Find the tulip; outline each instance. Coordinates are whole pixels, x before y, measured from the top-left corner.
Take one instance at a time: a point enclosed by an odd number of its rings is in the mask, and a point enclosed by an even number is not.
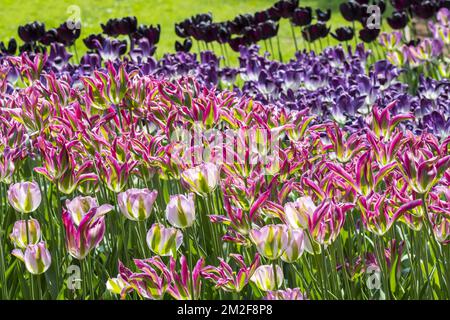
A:
[[[289,288],[284,290],[271,291],[267,292],[267,294],[264,300],[306,300],[306,295],[301,292],[300,288],[296,288],[292,289]]]
[[[37,183],[33,181],[34,182],[26,182],[18,183],[11,185],[8,191],[8,200],[12,207],[17,211],[21,213],[30,213],[36,210],[39,206],[41,202],[41,193],[39,187]]]
[[[19,36],[25,43],[29,43],[38,41],[45,33],[45,25],[42,23],[35,21],[35,22],[21,26],[18,28],[18,32]]]
[[[348,1],[350,2],[345,2],[341,4],[339,8],[341,13],[345,20],[352,22],[358,20],[360,16],[360,11],[361,9],[359,3],[358,3],[354,1]]]
[[[310,197],[300,197],[294,202],[290,202],[286,203],[284,208],[285,212],[285,216],[287,221],[292,228],[308,229],[308,222],[310,218],[316,209],[315,205]]]
[[[62,218],[66,233],[66,246],[71,256],[79,260],[84,259],[89,253],[93,249],[102,241],[105,231],[106,224],[105,221],[105,214],[112,210],[114,206],[108,205],[104,205],[98,206],[95,199],[88,197],[77,197],[71,201],[67,200],[66,205],[67,209],[63,210]]]
[[[38,243],[41,239],[41,230],[39,222],[35,219],[31,219],[29,220],[24,220],[16,221],[13,227],[12,233],[10,235],[11,240],[15,246],[21,249],[25,249],[29,245],[34,245]]]
[[[403,34],[399,31],[394,31],[396,32],[388,33],[384,32],[380,35],[379,42],[381,45],[385,47],[388,51],[392,51],[396,49],[399,49],[401,44]]]
[[[293,263],[299,259],[302,255],[305,249],[304,231],[300,229],[289,230],[289,242],[286,249],[281,257],[282,260],[288,263]]]
[[[180,230],[173,228],[168,228],[161,224],[155,222],[152,226],[148,232],[146,238],[147,244],[151,251],[160,256],[175,256],[178,249],[181,245],[183,241],[183,235]]]
[[[127,17],[119,19],[109,19],[106,24],[101,24],[102,30],[103,28],[103,33],[113,37],[116,37],[120,35],[130,35],[135,32],[136,32],[137,28],[137,21],[136,17]]]
[[[171,196],[166,208],[166,219],[174,226],[178,228],[185,228],[189,227],[194,223],[195,219],[195,213],[194,194],[190,193],[187,197],[184,195],[177,195]]]
[[[198,166],[186,170],[181,173],[182,182],[189,188],[189,190],[201,196],[205,196],[210,193],[214,191],[218,184],[220,171],[218,167],[214,164],[210,163],[205,163]]]
[[[259,289],[266,292],[276,290],[280,288],[282,284],[284,275],[282,270],[280,266],[276,265],[275,269],[272,265],[263,265],[258,267],[253,275],[250,280],[256,284]],[[276,272],[277,279],[275,279],[274,268]]]
[[[271,260],[274,260],[280,257],[286,250],[290,240],[289,235],[288,229],[286,225],[267,225],[258,230],[254,229],[250,231],[250,238],[256,246],[259,253],[263,256]]]
[[[409,8],[411,4],[412,1],[410,0],[391,0],[391,2],[393,6],[397,11],[401,11]]]
[[[2,53],[4,55],[11,55],[11,56],[15,55],[15,54],[17,50],[17,43],[15,39],[13,38],[11,38],[6,46],[2,40],[0,43],[0,53]]]
[[[399,164],[399,168],[411,188],[420,195],[426,195],[440,179],[446,170],[446,169],[450,167],[450,155],[441,158],[435,157],[427,159],[422,156],[416,158],[409,150],[400,155],[398,160]]]
[[[430,204],[428,207],[428,216],[431,223],[434,235],[437,241],[443,244],[447,244],[450,243],[450,188],[442,186],[438,186],[434,191],[430,193]]]
[[[320,9],[316,9],[317,19],[319,21],[326,22],[330,20],[331,16],[331,9],[326,9],[328,10],[324,11]]]
[[[293,13],[293,15],[291,20],[294,26],[306,26],[310,24],[311,24],[312,18],[312,11],[310,7],[307,7],[303,8],[296,8]]]
[[[362,218],[364,225],[369,231],[381,236],[382,236],[388,232],[395,222],[399,218],[408,211],[414,209],[422,204],[422,200],[417,200],[411,201],[400,206],[390,199],[388,199],[385,195],[381,195],[377,193],[374,193],[367,197],[360,197],[358,201],[361,209]]]
[[[182,42],[176,41],[175,44],[175,51],[178,52],[183,52],[187,53],[191,50],[192,46],[192,40],[191,40],[188,38],[187,38]]]
[[[150,215],[153,208],[154,203],[157,197],[158,192],[155,190],[151,191],[148,189],[136,189],[134,188],[118,194],[118,205],[123,215],[127,218],[131,220],[138,221],[143,221],[147,219]]]
[[[171,278],[169,271],[165,265],[161,262],[159,257],[143,260],[134,260],[136,266],[140,269],[141,273],[132,274],[128,277],[127,281],[132,289],[134,289],[142,297],[146,299],[159,300],[163,298],[168,288]]]
[[[350,41],[354,36],[354,32],[353,28],[349,27],[340,27],[335,30],[335,33],[331,33],[331,36],[337,40],[341,42]]]
[[[38,244],[32,244],[27,246],[24,252],[19,249],[12,250],[12,254],[25,263],[27,270],[34,275],[38,275],[43,273],[47,271],[51,264],[51,256],[49,251],[46,246],[46,242],[39,242]]]
[[[393,13],[392,16],[387,18],[388,23],[391,28],[395,30],[397,30],[404,29],[407,25],[409,20],[407,15],[406,12],[399,12],[397,11]]]
[[[224,259],[219,258],[220,262],[220,267],[209,266],[203,267],[201,274],[204,278],[212,280],[216,284],[216,288],[221,288],[226,291],[237,292],[237,293],[241,292],[248,283],[253,274],[260,263],[260,257],[257,253],[254,259],[250,266],[246,266],[243,256],[237,254],[230,255],[235,261],[238,265],[240,269],[236,272],[234,272],[231,266],[223,260]]]
[[[63,22],[56,30],[56,41],[63,44],[63,45],[68,47],[73,45],[78,38],[79,38],[81,33],[81,29],[79,28],[74,28],[70,26],[69,26],[67,22]]]
[[[110,278],[107,280],[106,287],[109,291],[115,294],[120,294],[122,300],[123,299],[124,299],[127,293],[133,290],[133,289],[129,282],[130,277],[133,275],[132,271],[125,267],[119,259],[118,265],[118,269],[119,273],[116,278]]]
[[[367,43],[371,43],[371,42],[375,41],[380,33],[380,29],[374,29],[364,28],[359,31],[359,36],[361,40]]]
[[[102,180],[105,184],[108,189],[118,194],[126,185],[131,172],[137,164],[136,160],[123,163],[111,156],[107,156],[104,160],[98,153],[96,156],[97,166],[99,170],[99,175]]]
[[[434,1],[426,0],[413,5],[412,8],[412,12],[417,16],[421,18],[426,20],[431,18],[435,15],[436,7]]]
[[[315,241],[323,245],[330,245],[338,236],[344,224],[346,212],[355,205],[349,204],[338,204],[333,201],[335,200],[325,200],[317,208],[314,212],[309,221],[309,231]]]

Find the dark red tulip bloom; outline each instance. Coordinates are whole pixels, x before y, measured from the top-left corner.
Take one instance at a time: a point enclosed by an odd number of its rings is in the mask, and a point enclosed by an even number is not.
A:
[[[415,15],[423,19],[429,19],[433,17],[435,15],[437,7],[435,2],[427,0],[419,3],[415,4],[412,5],[412,10],[414,14]]]
[[[340,27],[335,30],[335,33],[331,33],[331,36],[337,40],[341,42],[347,41],[351,40],[354,36],[354,32],[353,28],[349,27]]]
[[[312,9],[309,7],[305,7],[303,8],[296,8],[294,12],[291,20],[294,25],[297,26],[306,26],[312,23]]]
[[[175,42],[175,48],[176,52],[186,52],[186,53],[190,51],[192,47],[192,42],[190,38],[186,38],[182,43],[178,41]]]
[[[13,55],[16,53],[17,49],[17,43],[15,39],[13,38],[11,38],[8,43],[7,48],[4,43],[5,42],[0,42],[0,55]]]
[[[85,45],[88,49],[93,50],[97,49],[99,43],[103,45],[105,39],[102,34],[92,34],[87,37],[83,39],[83,41]]]
[[[321,9],[316,9],[317,20],[319,21],[326,22],[330,20],[331,16],[331,9],[327,9],[326,11],[322,11]]]
[[[408,23],[409,19],[407,14],[405,13],[407,12],[400,12],[396,11],[398,12],[394,12],[392,16],[387,18],[388,23],[392,29],[398,30],[401,29],[405,28]]]
[[[380,33],[380,29],[371,29],[365,28],[359,31],[359,36],[361,40],[367,43],[373,42],[373,41],[377,39],[377,38]]]
[[[350,1],[348,2],[342,3],[339,8],[341,13],[345,20],[352,22],[358,20],[360,16],[361,5],[358,3],[354,1]]]
[[[42,23],[35,21],[35,22],[27,24],[23,26],[19,26],[18,31],[19,37],[26,43],[30,43],[34,42],[39,41],[41,37],[45,34],[45,25]]]

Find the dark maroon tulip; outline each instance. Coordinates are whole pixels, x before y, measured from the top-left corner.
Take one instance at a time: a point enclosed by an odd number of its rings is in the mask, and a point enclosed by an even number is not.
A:
[[[394,8],[398,11],[402,11],[407,9],[409,8],[411,4],[411,0],[391,0],[391,3]]]
[[[116,37],[120,35],[130,35],[136,32],[137,28],[137,17],[125,17],[118,19],[109,19],[106,24],[101,24],[104,33],[110,36]]]
[[[185,38],[189,36],[187,34],[185,29],[182,23],[178,23],[180,24],[175,24],[175,32],[177,36],[181,38]]]
[[[277,10],[280,17],[285,18],[291,18],[295,9],[297,8],[299,4],[299,0],[283,0],[279,1],[273,5],[273,8]]]
[[[264,40],[269,39],[274,37],[278,34],[279,28],[279,24],[276,22],[269,20],[269,21],[262,23],[257,26],[257,28],[259,32],[259,39],[257,40]]]
[[[339,8],[341,13],[345,20],[352,22],[358,20],[360,16],[361,5],[358,3],[354,1],[350,1],[348,2],[342,3]]]
[[[57,42],[57,30],[55,29],[51,29],[47,31],[46,31],[44,35],[40,38],[39,42],[46,46],[48,46],[52,44],[53,43]]]
[[[362,5],[365,4],[369,4],[370,1],[368,0],[356,0],[357,3]]]
[[[388,23],[391,28],[397,30],[404,29],[408,23],[409,18],[406,12],[400,12],[396,11],[398,12],[394,12],[392,16],[387,18]]]
[[[105,39],[102,34],[92,34],[87,37],[83,39],[83,42],[88,49],[90,50],[94,50],[98,48],[98,44],[99,42],[102,46],[103,44]]]
[[[359,36],[361,40],[367,43],[370,43],[376,40],[380,33],[380,29],[371,29],[365,28],[359,31]]]
[[[412,8],[414,15],[423,19],[429,19],[433,17],[436,11],[436,3],[435,3],[431,1],[427,0],[413,5]]]
[[[309,42],[313,42],[317,40],[318,39],[323,38],[327,36],[330,30],[331,29],[326,26],[326,24],[322,22],[318,22],[318,23],[308,26],[302,30],[302,34],[305,39]]]
[[[25,43],[29,43],[38,41],[45,33],[45,25],[42,23],[35,21],[35,22],[27,24],[23,26],[19,26],[18,31],[19,36]]]
[[[322,11],[321,9],[316,9],[317,20],[319,21],[326,22],[330,20],[331,16],[331,9],[327,9],[326,11]]]
[[[226,24],[218,24],[217,27],[217,35],[216,39],[219,43],[224,44],[222,43],[227,43],[231,37],[231,33],[230,30]]]
[[[353,28],[349,27],[340,27],[335,30],[335,33],[331,33],[331,36],[341,42],[343,42],[348,41],[352,39],[354,35],[354,31]]]
[[[81,30],[77,28],[71,28],[66,24],[68,23],[62,23],[56,30],[57,34],[56,37],[57,42],[64,44],[66,46],[70,46],[74,44],[75,42],[79,37],[81,33]]]
[[[3,55],[13,55],[16,53],[17,49],[17,43],[15,39],[13,38],[11,38],[8,43],[8,44],[7,48],[3,42],[0,42],[0,54]]]
[[[291,20],[292,22],[295,26],[306,26],[310,24],[311,24],[312,18],[312,9],[309,7],[306,7],[302,8],[297,8],[295,9]]]
[[[132,37],[136,40],[143,39],[141,38],[146,38],[151,46],[152,46],[156,45],[159,41],[160,39],[161,27],[159,24],[155,26],[152,25],[148,26],[142,25],[137,29],[135,33],[132,34]]]
[[[254,20],[256,23],[260,23],[265,22],[269,20],[270,20],[270,18],[269,11],[267,10],[263,11],[260,11],[255,13],[254,16]]]
[[[175,42],[175,48],[176,52],[186,52],[186,53],[190,51],[192,47],[192,42],[190,38],[186,38],[182,43],[178,41]]]

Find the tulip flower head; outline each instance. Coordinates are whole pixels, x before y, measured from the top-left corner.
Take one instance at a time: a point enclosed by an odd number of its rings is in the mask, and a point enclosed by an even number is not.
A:
[[[305,249],[304,232],[303,230],[299,229],[289,230],[290,235],[289,236],[289,243],[287,246],[287,248],[281,257],[282,260],[289,263],[292,263],[298,260],[302,255]]]
[[[34,245],[41,241],[41,230],[39,222],[35,219],[31,219],[29,220],[24,220],[16,221],[13,227],[12,233],[10,234],[10,238],[13,243],[17,248],[24,249],[29,245]],[[28,228],[26,227],[28,223]],[[26,234],[28,230],[28,235]]]
[[[36,210],[39,206],[41,202],[41,193],[38,184],[35,182],[23,182],[11,185],[8,191],[8,200],[12,207],[17,211],[21,213],[30,213]]]
[[[205,163],[200,165],[186,170],[181,173],[182,182],[186,185],[189,190],[201,196],[205,196],[210,193],[214,191],[218,184],[220,171],[216,165],[212,163]]]
[[[12,254],[25,263],[27,270],[34,275],[38,275],[43,273],[47,271],[51,264],[51,256],[45,242],[38,242],[40,243],[28,245],[24,252],[19,249],[12,250]]]
[[[276,274],[277,278],[275,281],[274,269],[272,265],[263,265],[258,267],[255,272],[251,278],[251,281],[255,283],[259,289],[266,292],[276,290],[280,288],[283,282],[283,276],[284,278],[283,272],[280,266],[276,265]]]
[[[258,230],[254,229],[250,231],[250,237],[252,241],[256,246],[259,253],[263,256],[271,260],[274,260],[278,258],[284,253],[288,246],[289,242],[289,231],[286,225],[267,225]]]
[[[63,222],[66,232],[66,245],[70,255],[79,260],[84,259],[90,251],[96,247],[100,243],[104,236],[106,224],[105,219],[105,214],[112,210],[113,206],[107,204],[98,206],[94,198],[86,197],[77,197],[71,201],[67,201],[66,204],[67,209],[64,209],[62,216]]]
[[[146,220],[150,216],[153,206],[158,194],[156,190],[151,191],[148,189],[134,189],[134,188],[118,194],[118,203],[120,210],[125,217],[131,220],[138,221],[142,221]]]
[[[159,223],[155,223],[150,229],[147,234],[147,244],[151,251],[160,256],[175,256],[178,249],[181,245],[183,241],[183,235],[180,230],[174,228],[170,228],[166,227]]]
[[[287,221],[292,228],[308,229],[308,223],[309,219],[312,215],[316,209],[316,206],[310,197],[300,197],[294,202],[290,202],[286,203],[284,208],[285,210],[285,216]]]
[[[172,226],[179,228],[186,228],[192,226],[195,220],[195,213],[194,194],[190,193],[188,196],[182,195],[177,195],[171,196],[166,208],[166,218]]]

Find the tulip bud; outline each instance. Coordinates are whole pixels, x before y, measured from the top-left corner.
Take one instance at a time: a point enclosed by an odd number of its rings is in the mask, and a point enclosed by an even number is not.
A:
[[[72,219],[76,225],[79,225],[83,217],[88,213],[91,208],[98,207],[98,203],[96,199],[92,197],[88,196],[84,197],[80,196],[70,200],[66,200],[66,207],[71,216]]]
[[[67,210],[63,210],[62,218],[66,233],[66,246],[70,255],[79,260],[84,259],[90,251],[96,247],[102,240],[105,232],[106,224],[104,215],[114,208],[110,205],[103,205],[98,207],[96,200],[90,197],[77,197],[71,201],[67,201],[66,204]]]
[[[184,195],[175,195],[170,197],[170,200],[166,208],[166,219],[175,227],[179,228],[183,228],[190,227],[194,223],[195,219],[195,213],[194,196],[191,192],[187,197]]]
[[[201,196],[205,196],[215,190],[218,184],[220,174],[219,169],[215,164],[211,163],[205,163],[190,169],[185,170],[181,175],[182,181],[187,187],[191,191]]]
[[[36,210],[39,206],[41,202],[41,193],[38,184],[35,182],[24,182],[11,185],[8,191],[8,198],[9,202],[13,208],[17,211],[21,213],[30,213]]]
[[[134,189],[134,188],[118,194],[118,204],[121,211],[123,215],[127,218],[131,220],[137,221],[141,221],[146,220],[150,216],[153,206],[158,194],[157,190],[151,191],[148,189]]]
[[[289,241],[289,234],[288,229],[286,225],[267,225],[258,230],[254,229],[250,231],[250,238],[255,244],[259,253],[265,257],[272,260],[279,258],[284,252],[287,248]]]
[[[274,269],[272,265],[263,265],[258,267],[255,272],[251,278],[251,281],[255,283],[260,290],[265,291],[271,291],[276,290],[280,288],[282,284],[284,275],[282,270],[280,266],[276,265],[276,273],[277,279],[275,279]]]
[[[165,228],[162,224],[156,223],[150,228],[147,234],[147,244],[151,251],[160,256],[174,256],[181,245],[183,241],[183,234],[178,229],[174,228]]]
[[[288,224],[293,228],[308,229],[308,222],[309,218],[315,211],[316,207],[311,198],[309,197],[300,197],[294,202],[290,202],[286,203],[284,208],[285,210],[285,214]]]
[[[25,249],[28,245],[32,245],[36,244],[40,241],[41,237],[41,231],[39,223],[35,218],[30,220],[24,220],[16,221],[13,227],[12,233],[10,234],[10,238],[13,243],[17,247],[21,249]],[[27,222],[28,224],[28,236],[27,233]]]
[[[301,257],[303,253],[305,248],[304,235],[304,231],[300,229],[296,229],[294,230],[290,230],[289,243],[287,246],[287,248],[281,257],[282,260],[289,263],[292,263],[296,261]]]
[[[39,242],[38,244],[34,244],[26,246],[25,252],[21,252],[23,251],[19,249],[12,250],[12,254],[25,263],[27,270],[31,273],[37,275],[41,274],[47,271],[51,264],[51,256],[49,251],[46,246],[46,242]]]

